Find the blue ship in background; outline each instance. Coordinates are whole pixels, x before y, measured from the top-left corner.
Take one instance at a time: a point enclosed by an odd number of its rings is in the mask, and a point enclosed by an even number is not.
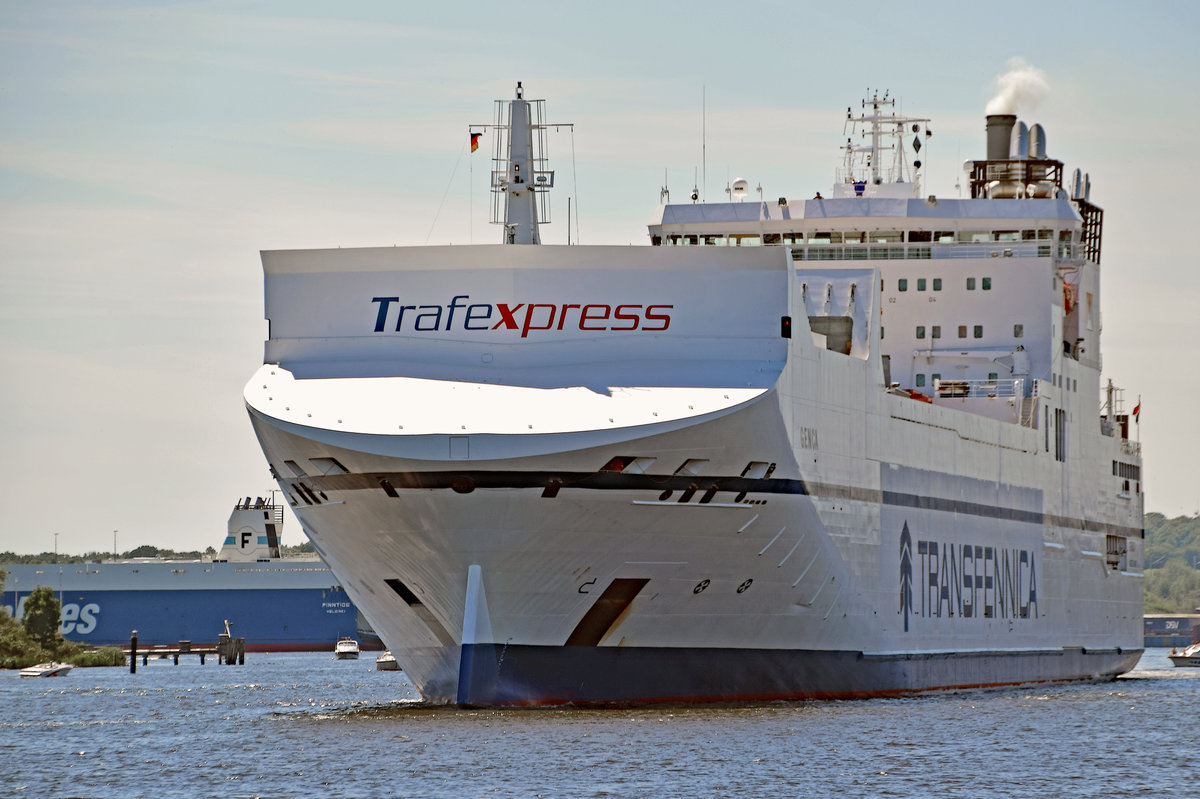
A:
[[[52,588],[62,604],[61,633],[68,639],[95,645],[128,645],[132,630],[137,630],[140,646],[175,644],[180,641],[215,641],[228,619],[234,635],[245,639],[247,651],[330,651],[340,636],[356,635],[363,639],[365,648],[377,648],[378,641],[329,568],[316,554],[281,557],[279,544],[284,507],[265,499],[237,501],[229,520],[228,534],[219,553],[211,559],[179,560],[148,558],[83,563],[3,565],[7,575],[0,604],[19,619],[29,594],[41,584]]]

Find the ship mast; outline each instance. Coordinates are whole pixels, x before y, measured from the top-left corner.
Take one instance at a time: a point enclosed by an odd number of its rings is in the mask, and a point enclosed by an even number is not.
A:
[[[548,124],[544,122],[544,100],[525,100],[522,83],[518,81],[513,100],[497,100],[494,127],[496,131],[491,186],[493,195],[492,224],[503,224],[502,244],[540,244],[539,225],[551,222],[547,193],[554,185],[554,171],[547,168],[546,132],[549,128],[574,127],[569,123]]]
[[[911,181],[914,185],[913,195],[919,195],[919,172],[921,160],[913,158],[911,179],[903,138],[909,128],[916,134],[923,128],[927,138],[931,135],[928,130],[929,118],[909,118],[886,112],[885,107],[895,107],[895,101],[886,90],[882,97],[876,91],[869,100],[862,100],[862,113],[856,117],[848,107],[844,130],[848,133],[858,130],[867,143],[855,146],[849,137],[845,146],[845,166],[838,178],[839,182],[854,183],[862,182],[877,186],[886,183],[906,183]],[[893,166],[886,171],[881,161],[886,150],[893,152]],[[914,135],[912,146],[917,156],[923,144],[920,135]],[[885,137],[893,139],[891,143],[884,143]]]

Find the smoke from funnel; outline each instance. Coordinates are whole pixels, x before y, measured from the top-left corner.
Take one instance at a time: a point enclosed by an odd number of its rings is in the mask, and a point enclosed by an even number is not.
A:
[[[988,102],[986,110],[987,115],[1004,114],[1016,114],[1019,106],[1026,110],[1036,106],[1051,89],[1043,72],[1020,58],[1014,58],[1009,62],[1007,71],[996,80],[997,94]]]

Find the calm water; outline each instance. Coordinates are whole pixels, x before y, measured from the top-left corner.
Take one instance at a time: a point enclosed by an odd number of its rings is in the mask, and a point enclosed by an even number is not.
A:
[[[1149,650],[1135,671],[1118,682],[882,700],[819,702],[727,709],[695,709],[467,711],[416,707],[416,694],[400,672],[376,672],[372,653],[357,661],[335,661],[325,654],[250,654],[242,667],[155,660],[131,676],[126,669],[77,669],[62,679],[20,680],[13,671],[0,673],[0,797],[122,796],[189,797],[393,796],[416,797],[728,797],[897,796],[980,797],[1200,797],[1200,669],[1174,669],[1161,650]]]

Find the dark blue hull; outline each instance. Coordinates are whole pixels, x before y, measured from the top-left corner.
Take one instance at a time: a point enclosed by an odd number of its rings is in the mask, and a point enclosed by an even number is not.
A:
[[[506,646],[493,644],[463,645],[457,703],[466,706],[519,706],[723,702],[754,702],[809,699],[860,698],[897,695],[933,689],[968,689],[1063,681],[1112,678],[1134,667],[1142,650],[989,652],[878,656],[855,652],[795,650],[744,650],[683,648]]]

